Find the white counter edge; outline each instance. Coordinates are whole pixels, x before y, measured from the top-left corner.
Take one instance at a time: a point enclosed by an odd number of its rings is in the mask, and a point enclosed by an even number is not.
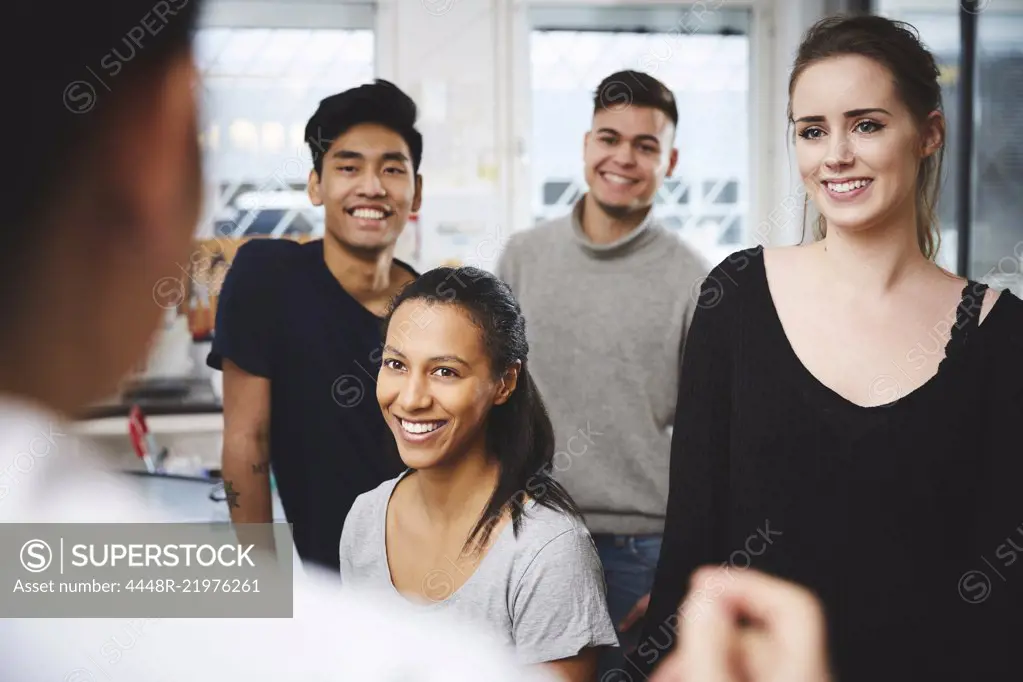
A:
[[[179,434],[220,433],[223,429],[223,413],[218,413],[204,414],[162,415],[147,416],[146,422],[150,432],[154,434]],[[72,426],[76,434],[87,436],[128,436],[128,417],[108,417],[106,418],[83,420],[74,422]]]

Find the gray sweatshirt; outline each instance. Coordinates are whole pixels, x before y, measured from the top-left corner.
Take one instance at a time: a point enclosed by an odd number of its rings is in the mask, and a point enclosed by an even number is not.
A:
[[[556,435],[555,474],[582,509],[592,533],[661,534],[668,493],[670,431],[674,422],[682,349],[700,285],[710,268],[696,252],[649,217],[630,234],[611,244],[596,245],[589,241],[579,224],[582,198],[570,215],[512,235],[503,250],[496,272],[513,290],[523,310],[530,353],[527,364],[551,415]]]

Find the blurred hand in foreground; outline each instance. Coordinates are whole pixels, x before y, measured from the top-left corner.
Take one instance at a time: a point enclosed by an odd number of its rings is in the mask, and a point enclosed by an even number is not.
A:
[[[832,682],[828,664],[825,621],[819,601],[807,590],[797,585],[752,570],[704,568],[694,574],[690,590],[679,612],[679,647],[656,671],[650,682]]]

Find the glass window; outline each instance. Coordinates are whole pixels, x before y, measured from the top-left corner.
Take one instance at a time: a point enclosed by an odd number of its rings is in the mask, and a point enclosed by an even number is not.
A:
[[[901,10],[898,2],[880,2],[879,13],[890,18],[908,22],[918,30],[921,39],[935,56],[941,75],[943,107],[946,119],[946,138],[943,162],[941,191],[937,211],[941,235],[941,245],[937,260],[942,266],[953,272],[957,270],[958,242],[958,226],[956,218],[956,210],[958,191],[955,153],[959,146],[959,123],[958,110],[960,58],[959,20],[956,6],[942,11]]]
[[[201,136],[207,178],[213,179],[207,190],[208,215],[201,231],[208,236],[314,236],[322,234],[322,210],[311,206],[305,190],[312,159],[303,138],[305,125],[322,98],[373,79],[374,69],[374,35],[371,29],[206,28],[197,31],[196,58],[203,77],[202,107],[204,111]]]
[[[745,246],[750,207],[749,94],[750,61],[747,14],[720,11],[697,16],[690,10],[656,10],[656,17],[633,8],[616,13],[608,8],[592,8],[584,14],[556,19],[534,16],[531,34],[532,140],[530,155],[534,219],[541,220],[563,215],[586,190],[582,157],[583,138],[592,120],[594,91],[602,79],[617,70],[630,69],[646,72],[664,82],[675,94],[680,116],[675,142],[680,156],[674,175],[668,178],[655,200],[654,214],[715,264],[736,249]]]
[[[1023,296],[1023,195],[1018,188],[1023,172],[1023,8],[1001,11],[998,4],[990,4],[978,16],[974,143],[972,248],[970,254],[970,276],[1000,288],[1010,288],[1016,295]]]
[[[1023,171],[1023,77],[1023,9],[1011,9],[1008,4],[983,3],[977,17],[977,44],[971,175],[972,216],[969,271],[964,274],[999,288],[1008,288],[1018,295],[1023,295],[1023,198],[1014,181]],[[903,0],[886,0],[878,3],[879,14],[905,21],[916,27],[922,40],[935,55],[941,69],[943,101],[947,123],[942,191],[939,206],[939,219],[942,231],[942,246],[938,261],[949,270],[957,271],[958,239],[956,212],[960,182],[957,156],[961,147],[959,107],[961,59],[959,7],[935,2],[906,8]]]

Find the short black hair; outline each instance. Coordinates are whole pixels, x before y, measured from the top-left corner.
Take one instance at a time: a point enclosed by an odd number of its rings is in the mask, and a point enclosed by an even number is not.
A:
[[[323,99],[307,124],[305,131],[305,139],[310,148],[314,169],[321,175],[324,155],[334,141],[355,125],[367,123],[375,123],[390,129],[402,137],[409,147],[414,171],[418,172],[422,154],[422,136],[415,126],[417,115],[417,107],[411,98],[391,82],[377,78],[373,83],[361,85]]]
[[[675,98],[671,90],[660,81],[649,74],[632,70],[623,70],[612,74],[603,79],[594,93],[594,114],[603,109],[616,110],[632,106],[639,106],[657,109],[665,113],[676,128],[678,123],[678,111]]]
[[[2,59],[10,68],[5,69],[4,88],[18,104],[4,107],[5,128],[11,133],[5,141],[4,160],[9,170],[2,184],[4,260],[17,259],[32,243],[26,236],[54,200],[53,189],[83,170],[68,161],[79,158],[83,149],[105,125],[107,111],[144,89],[150,79],[168,66],[172,58],[190,50],[201,5],[200,0],[105,0],[101,3],[83,2],[18,2],[11,5],[0,29]],[[41,43],[25,40],[33,35],[45,41],[47,55],[35,57],[28,46]]]

